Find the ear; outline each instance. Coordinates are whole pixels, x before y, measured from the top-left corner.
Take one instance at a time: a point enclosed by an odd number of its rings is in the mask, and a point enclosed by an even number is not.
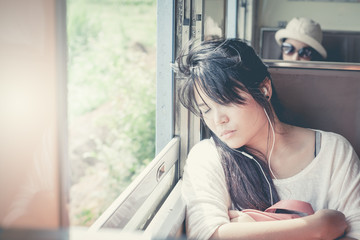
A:
[[[272,96],[272,90],[271,81],[267,76],[261,84],[260,83],[260,88],[261,92],[265,95],[266,98],[270,100]]]

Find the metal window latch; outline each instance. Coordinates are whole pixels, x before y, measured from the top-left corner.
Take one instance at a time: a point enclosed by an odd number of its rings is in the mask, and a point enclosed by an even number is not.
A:
[[[159,167],[157,171],[156,177],[157,181],[160,181],[163,176],[164,176],[165,170],[165,163],[163,162]]]

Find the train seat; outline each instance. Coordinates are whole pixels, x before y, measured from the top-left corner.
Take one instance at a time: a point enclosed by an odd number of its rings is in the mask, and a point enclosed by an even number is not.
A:
[[[331,65],[319,64],[324,69],[312,69],[310,64],[301,63],[302,68],[291,68],[272,66],[269,68],[279,99],[284,106],[288,117],[288,122],[295,125],[305,127],[338,133],[347,138],[354,148],[358,155],[360,154],[360,66],[355,66],[357,70],[336,69],[336,65]],[[305,68],[308,64],[309,68]]]

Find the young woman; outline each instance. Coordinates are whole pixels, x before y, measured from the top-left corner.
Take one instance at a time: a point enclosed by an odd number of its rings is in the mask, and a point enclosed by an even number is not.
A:
[[[333,133],[291,126],[279,120],[279,106],[269,72],[252,48],[240,40],[232,39],[204,42],[197,46],[191,47],[188,54],[180,56],[177,61],[177,69],[184,81],[179,96],[182,104],[200,117],[211,131],[211,138],[202,141],[193,147],[188,156],[183,179],[183,196],[187,205],[187,237],[194,239],[325,239],[360,237],[360,161],[349,142],[341,136]],[[256,222],[240,210],[247,209],[264,210],[281,199],[292,199],[306,201],[315,209],[315,214],[295,219],[278,221]]]

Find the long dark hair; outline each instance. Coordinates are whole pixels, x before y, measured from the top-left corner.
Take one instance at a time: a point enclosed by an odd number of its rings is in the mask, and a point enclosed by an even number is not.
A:
[[[178,74],[184,79],[179,94],[179,100],[183,105],[195,114],[202,118],[202,116],[195,99],[195,93],[199,87],[210,98],[214,101],[220,104],[227,104],[231,103],[240,104],[245,104],[245,99],[238,94],[239,90],[251,94],[255,101],[264,108],[269,115],[270,120],[274,123],[274,117],[272,107],[277,115],[279,111],[279,105],[274,87],[270,104],[261,91],[262,84],[267,77],[271,82],[271,77],[266,66],[251,47],[246,43],[237,39],[228,39],[203,42],[197,45],[191,43],[187,54],[184,50],[177,59],[176,66]],[[254,209],[263,210],[271,205],[270,189],[273,197],[274,203],[278,201],[279,197],[272,181],[269,168],[266,163],[266,157],[257,151],[244,146],[235,150],[229,147],[224,143],[211,131],[211,134],[217,147],[225,174],[227,183],[232,201],[237,209],[245,209],[249,208]],[[252,155],[258,163],[244,156],[238,151],[243,151]],[[260,164],[265,173],[267,179],[266,180],[258,164]]]

